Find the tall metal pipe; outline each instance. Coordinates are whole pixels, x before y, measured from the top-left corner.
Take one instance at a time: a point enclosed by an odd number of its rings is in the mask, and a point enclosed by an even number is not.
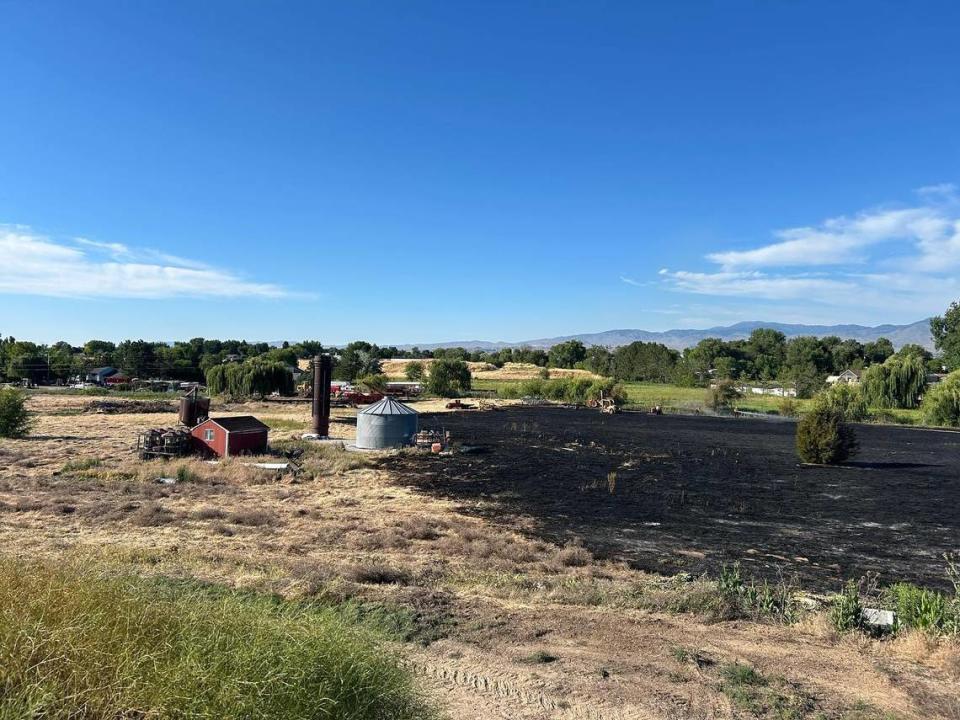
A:
[[[329,354],[315,356],[313,364],[314,370],[312,416],[314,434],[326,438],[329,434],[330,398],[330,391],[332,375],[332,360]]]

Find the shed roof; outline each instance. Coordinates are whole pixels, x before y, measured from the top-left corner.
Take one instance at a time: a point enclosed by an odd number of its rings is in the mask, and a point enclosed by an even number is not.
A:
[[[209,418],[209,421],[218,425],[229,432],[233,432],[269,430],[268,426],[252,416],[238,416],[235,417]]]
[[[376,415],[417,415],[415,410],[401,403],[389,396],[385,396],[384,398],[370,406],[360,411],[359,414]]]

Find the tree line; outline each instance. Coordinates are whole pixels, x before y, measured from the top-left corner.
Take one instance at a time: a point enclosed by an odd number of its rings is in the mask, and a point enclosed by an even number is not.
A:
[[[117,343],[93,339],[78,347],[65,342],[44,345],[0,336],[0,375],[9,382],[27,378],[35,382],[57,382],[84,375],[96,367],[112,366],[133,377],[205,382],[210,369],[234,362],[274,363],[295,367],[298,361],[327,351],[334,356],[334,378],[349,381],[380,374],[382,360],[390,358],[435,359],[484,362],[500,367],[509,362],[529,363],[541,367],[580,368],[620,381],[646,381],[702,386],[719,379],[795,384],[800,397],[810,396],[823,385],[825,377],[849,369],[859,372],[872,367],[887,367],[887,381],[904,380],[902,366],[897,369],[886,366],[891,357],[916,357],[918,365],[930,372],[960,369],[960,304],[954,302],[943,315],[931,319],[931,330],[937,349],[936,356],[919,345],[906,345],[897,351],[887,338],[865,343],[833,336],[786,338],[782,332],[764,328],[755,330],[747,339],[728,341],[710,337],[680,353],[659,343],[637,342],[615,348],[585,345],[575,339],[546,349],[523,347],[484,351],[458,347],[427,350],[414,347],[406,350],[357,340],[342,347],[326,346],[318,341],[284,342],[280,347],[240,340],[220,340],[200,338],[170,343],[130,340]],[[228,382],[225,370],[216,372],[217,381]]]

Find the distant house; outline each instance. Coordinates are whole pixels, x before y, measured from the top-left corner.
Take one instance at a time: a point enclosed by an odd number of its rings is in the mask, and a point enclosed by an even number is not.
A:
[[[118,371],[113,374],[105,378],[104,383],[108,386],[121,385],[130,383],[132,379],[127,375],[119,371]]]
[[[242,362],[243,358],[240,354],[231,353],[224,356],[222,363],[229,363]]]
[[[87,373],[86,378],[87,382],[90,382],[102,385],[106,384],[106,379],[119,373],[119,371],[115,368],[107,366],[106,367],[96,368]]]
[[[855,371],[848,369],[837,375],[831,375],[826,378],[826,383],[831,386],[836,384],[857,385],[860,383],[860,379],[859,374]]]
[[[201,449],[220,457],[228,457],[248,453],[261,453],[267,450],[269,427],[252,416],[237,416],[239,417],[209,418],[192,429],[191,434],[194,443]]]

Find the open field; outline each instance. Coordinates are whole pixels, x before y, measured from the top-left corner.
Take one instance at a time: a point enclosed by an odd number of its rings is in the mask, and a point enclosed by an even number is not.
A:
[[[916,430],[901,442],[886,428],[864,428],[864,461],[899,462],[904,466],[825,471],[830,494],[851,495],[834,516],[803,495],[826,481],[822,472],[789,467],[783,424],[688,418],[653,418],[548,409],[453,413],[424,418],[424,424],[444,424],[462,438],[490,443],[490,452],[474,456],[362,455],[308,445],[301,477],[278,476],[233,461],[212,465],[193,460],[140,463],[131,453],[136,429],[175,423],[174,413],[88,413],[89,398],[32,395],[29,404],[39,420],[30,438],[0,441],[0,538],[6,555],[57,562],[72,558],[152,578],[195,580],[339,608],[338,612],[379,613],[396,628],[389,649],[402,654],[419,687],[452,718],[592,719],[785,718],[876,720],[960,717],[960,646],[914,633],[884,641],[834,632],[815,596],[796,623],[730,612],[712,580],[695,577],[699,568],[713,569],[722,557],[737,558],[751,574],[764,574],[783,561],[765,554],[782,545],[817,549],[801,578],[830,589],[837,576],[877,563],[900,570],[898,547],[873,548],[886,540],[900,541],[918,569],[904,576],[935,580],[936,552],[947,543],[933,526],[958,529],[950,506],[956,474],[947,435],[929,447]],[[213,407],[214,415],[253,412],[277,427],[270,442],[289,446],[309,419],[309,404],[256,404]],[[921,494],[902,509],[932,546],[924,557],[909,531],[891,520],[909,489]],[[819,524],[850,551],[839,571],[830,567],[831,554],[807,527]],[[632,534],[614,531],[650,506],[658,517]],[[349,439],[355,411],[337,409],[332,432]],[[868,495],[897,483],[905,485],[884,507]],[[850,524],[850,507],[867,502],[862,525]],[[693,573],[675,576],[638,571],[639,565]],[[732,501],[722,499],[720,471],[729,476]],[[154,480],[175,475],[180,466],[186,480],[167,486]],[[709,532],[708,517],[731,519]],[[611,495],[608,463],[619,467]],[[636,544],[625,553],[620,541],[626,534]],[[441,401],[415,405],[438,411]],[[925,514],[919,501],[938,506]],[[646,562],[662,553],[667,563]]]

